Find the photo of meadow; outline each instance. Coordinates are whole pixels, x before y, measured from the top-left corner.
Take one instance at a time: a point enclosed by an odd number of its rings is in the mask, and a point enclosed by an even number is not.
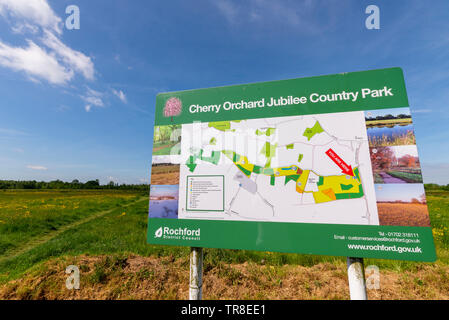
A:
[[[423,183],[417,148],[415,145],[409,145],[407,146],[394,146],[374,147],[370,148],[370,155],[372,164],[374,179],[375,183],[383,183],[387,184],[398,183]]]
[[[430,227],[430,221],[424,187],[422,184],[377,184],[375,187],[379,219],[380,225],[391,226],[409,226]]]
[[[367,133],[369,141],[370,147],[388,146],[407,145],[412,145],[416,144],[412,120],[409,108],[396,108],[394,109],[388,109],[368,111],[365,112],[365,118],[367,129]]]
[[[154,134],[152,156],[162,155],[180,155],[181,130],[181,125],[168,125],[166,126],[154,126]]]

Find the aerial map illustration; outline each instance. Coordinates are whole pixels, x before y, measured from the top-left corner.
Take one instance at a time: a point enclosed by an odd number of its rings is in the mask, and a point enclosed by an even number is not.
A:
[[[347,112],[341,113],[217,122],[186,124],[182,125],[180,184],[180,202],[179,218],[202,218],[213,219],[277,221],[323,223],[370,224],[378,225],[378,221],[368,142],[363,112]]]

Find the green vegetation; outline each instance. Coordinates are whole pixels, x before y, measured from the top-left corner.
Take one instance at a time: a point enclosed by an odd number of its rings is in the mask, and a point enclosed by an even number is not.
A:
[[[352,184],[345,185],[347,184],[340,184],[342,190],[349,190],[354,187],[353,186]]]
[[[289,175],[285,176],[285,184],[284,182],[285,186],[289,181],[294,181],[296,182],[300,177],[300,175]],[[321,176],[320,178],[322,178]]]
[[[0,192],[0,241],[1,245],[0,262],[0,284],[21,277],[32,270],[37,273],[44,272],[42,264],[48,260],[58,257],[65,259],[81,255],[110,257],[109,263],[99,261],[88,275],[91,283],[103,283],[113,267],[119,269],[120,261],[134,255],[159,258],[184,259],[186,264],[183,268],[188,271],[188,260],[189,248],[185,247],[156,246],[146,244],[146,236],[148,205],[148,193],[137,191],[93,190],[57,190],[47,191],[8,190]],[[411,272],[432,266],[449,265],[449,186],[426,185],[428,203],[437,250],[438,260],[435,264],[388,260],[366,259],[366,265],[375,264],[384,271],[401,272]],[[205,271],[222,264],[247,262],[262,267],[274,266],[275,270],[286,264],[311,267],[324,262],[337,266],[345,264],[345,257],[340,257],[262,252],[239,250],[205,249]],[[146,275],[137,272],[134,277]],[[273,279],[280,279],[273,273]]]
[[[321,126],[319,122],[317,120],[316,122],[312,128],[308,128],[304,131],[303,136],[305,136],[308,140],[309,141],[317,134],[324,132],[324,131]]]
[[[193,173],[197,165],[196,162],[198,159],[200,160],[209,162],[216,165],[218,164],[221,156],[221,153],[218,151],[212,151],[210,156],[209,157],[203,156],[204,151],[202,148],[199,152],[194,155],[191,155],[188,159],[186,163],[186,166],[188,166],[190,171]]]
[[[423,182],[421,173],[417,173],[401,171],[388,171],[387,173],[392,176],[399,178],[409,183],[421,183]]]
[[[76,179],[71,182],[66,182],[59,180],[52,181],[48,182],[40,181],[27,181],[5,180],[0,180],[0,190],[22,190],[20,189],[29,190],[51,190],[58,189],[56,190],[75,189],[80,190],[105,189],[112,190],[110,189],[127,190],[136,190],[149,191],[149,185],[139,184],[141,185],[119,184],[115,183],[112,181],[105,185],[100,185],[99,179],[88,181],[83,183]]]
[[[154,143],[153,146],[153,150],[152,155],[165,155],[176,154],[180,154],[180,147],[178,143],[176,142],[167,142],[165,143]]]
[[[262,130],[257,129],[255,133],[259,136],[263,135],[270,136],[274,133],[276,129],[274,128],[269,128],[264,131],[260,131]]]
[[[277,144],[273,145],[268,142],[267,141],[260,152],[263,155],[267,158],[267,161],[265,165],[266,168],[271,167],[271,161],[274,156],[275,158],[276,152]]]
[[[384,181],[382,177],[381,177],[379,173],[374,173],[374,183],[378,184],[379,183],[384,183]]]
[[[230,121],[220,121],[216,122],[209,122],[208,125],[209,127],[214,128],[220,131],[228,131],[232,128],[231,127]]]
[[[437,254],[440,260],[444,261],[447,264],[449,264],[449,197],[448,186],[436,189],[426,186],[427,201],[433,233],[437,250]]]
[[[360,184],[359,187],[359,192],[357,193],[336,193],[335,195],[337,200],[344,199],[359,198],[363,196],[364,194],[364,192],[362,184]],[[344,190],[343,185],[342,186],[342,190]]]
[[[178,144],[181,140],[181,125],[169,125],[165,126],[156,126],[154,129],[153,150],[152,153],[154,155],[161,155],[180,154],[180,148]]]
[[[103,243],[94,241],[101,235],[101,230],[108,227],[106,216],[125,217],[127,212],[127,206],[139,199],[148,199],[148,193],[135,191],[79,190],[58,190],[44,191],[24,190],[0,191],[0,280],[4,277],[8,278],[15,274],[19,274],[35,264],[45,260],[52,256],[56,256],[72,252],[71,250],[81,247],[104,247],[106,242],[115,237],[114,233],[120,234],[120,230],[124,225],[119,223],[108,231],[104,231]],[[78,233],[87,225],[91,226],[90,234]],[[57,249],[53,246],[55,241],[59,244]],[[101,227],[91,227],[97,224],[102,225]],[[144,204],[149,205],[147,200]]]

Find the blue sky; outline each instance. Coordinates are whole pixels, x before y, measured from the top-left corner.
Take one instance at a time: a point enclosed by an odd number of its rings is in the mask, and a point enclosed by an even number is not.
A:
[[[404,71],[425,182],[449,183],[449,138],[447,104],[449,100],[449,24],[447,17],[449,2],[445,0],[428,2],[407,0],[397,1],[275,1],[261,0],[235,1],[231,0],[161,1],[9,0],[0,0],[0,179],[81,180],[98,179],[102,182],[139,183],[149,181],[154,104],[158,92],[284,79],[399,66]],[[76,4],[81,10],[81,30],[67,30],[64,26],[66,6]],[[381,30],[365,29],[365,8],[370,4],[377,4],[381,11]]]
[[[376,199],[380,202],[384,202],[400,200],[404,202],[410,202],[414,198],[420,200],[421,197],[425,192],[422,184],[375,184]]]

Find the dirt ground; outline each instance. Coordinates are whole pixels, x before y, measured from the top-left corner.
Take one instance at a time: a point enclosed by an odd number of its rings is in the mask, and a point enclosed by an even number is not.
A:
[[[27,274],[22,278],[0,285],[0,299],[188,299],[189,263],[187,258],[179,259],[132,256],[125,258],[113,258],[102,256],[68,257],[47,262],[39,268]],[[309,267],[287,265],[281,266],[269,266],[250,263],[232,264],[205,265],[203,292],[204,299],[272,299],[277,300],[300,299],[349,299],[346,269],[343,263],[339,265],[324,263]],[[380,271],[380,289],[368,291],[369,299],[442,299],[449,300],[449,267],[442,265],[420,265],[412,272]],[[64,269],[71,264],[79,266],[81,277],[79,290],[68,290],[65,284],[68,276]]]

